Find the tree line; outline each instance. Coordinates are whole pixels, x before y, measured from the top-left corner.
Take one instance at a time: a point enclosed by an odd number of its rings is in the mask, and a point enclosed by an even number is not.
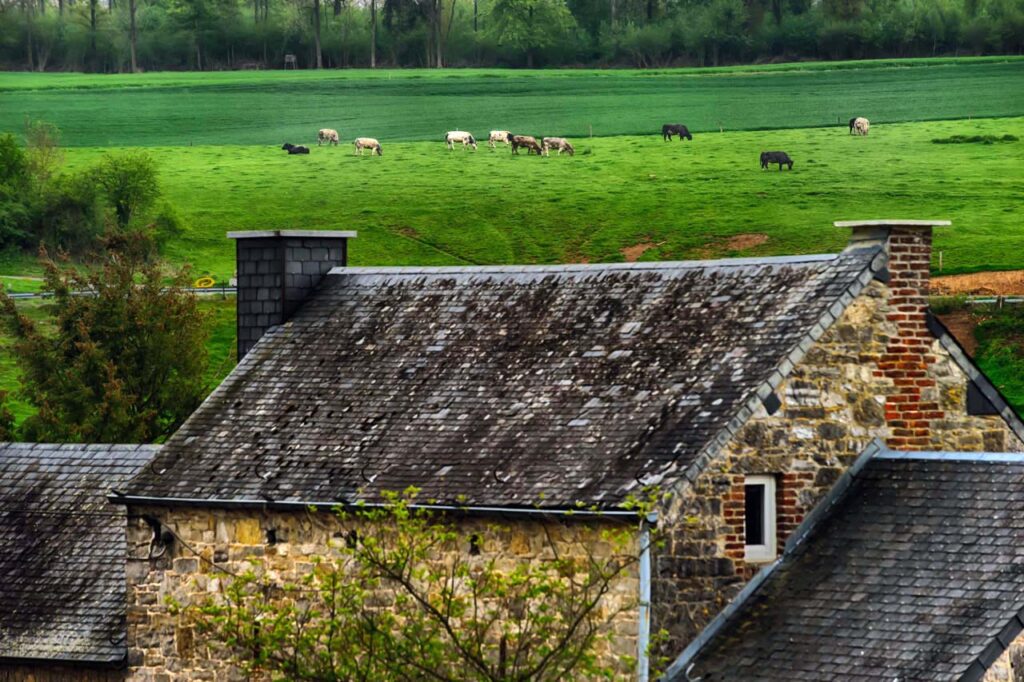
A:
[[[1024,48],[1024,0],[0,0],[0,66],[10,69],[116,72],[147,70],[282,68],[291,55],[297,68],[506,66],[510,67],[711,65],[764,61],[1021,53]]]

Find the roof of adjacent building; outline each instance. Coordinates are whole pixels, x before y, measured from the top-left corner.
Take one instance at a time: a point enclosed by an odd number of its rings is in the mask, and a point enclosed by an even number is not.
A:
[[[163,448],[156,461],[128,486],[125,498],[237,503],[331,503],[380,500],[382,493],[418,486],[422,498],[463,505],[563,508],[580,502],[613,508],[645,482],[691,465],[772,376],[777,385],[796,352],[822,333],[886,262],[878,245],[832,255],[688,262],[516,267],[335,269],[289,322],[269,332]]]
[[[133,445],[64,445],[1,443],[0,448],[0,578],[0,659],[36,659],[54,662],[117,663],[126,659],[125,593],[125,509],[107,502],[109,489],[135,475],[157,450],[157,446]]]
[[[854,472],[849,487],[824,503],[825,513],[796,534],[797,539],[775,565],[763,572],[685,653],[670,671],[669,680],[738,680],[979,680],[1024,626],[1024,454],[946,453],[901,453],[882,450]],[[693,664],[689,678],[683,673]]]

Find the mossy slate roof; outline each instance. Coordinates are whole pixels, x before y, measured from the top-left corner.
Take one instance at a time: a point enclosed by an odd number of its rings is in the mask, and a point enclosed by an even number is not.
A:
[[[151,459],[158,446],[136,445],[65,445],[0,443],[0,570],[0,660],[13,659],[99,663],[117,663],[126,659],[125,624],[126,585],[125,566],[126,519],[124,507],[106,501],[110,488],[122,484]]]
[[[969,453],[889,453],[874,457],[855,478],[853,484],[799,546],[777,566],[698,653],[690,677],[708,682],[727,680],[977,680],[1024,627],[1024,455],[973,455]]]
[[[834,255],[690,262],[516,267],[335,269],[291,320],[267,333],[222,384],[166,444],[155,462],[126,488],[128,497],[206,501],[331,502],[378,501],[383,492],[419,486],[422,499],[469,505],[563,508],[576,503],[614,507],[646,477],[690,463],[827,313],[847,304],[873,276],[878,247]]]

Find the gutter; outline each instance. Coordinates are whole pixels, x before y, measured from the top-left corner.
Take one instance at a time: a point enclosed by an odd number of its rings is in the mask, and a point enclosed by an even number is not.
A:
[[[114,491],[106,497],[113,504],[180,507],[201,507],[205,508],[294,511],[313,509],[334,509],[340,507],[348,510],[385,508],[393,506],[387,503],[339,501],[280,501],[239,499],[172,498],[127,495]],[[446,512],[453,512],[466,514],[524,516],[533,517],[558,516],[567,518],[578,517],[593,519],[597,518],[634,519],[638,516],[636,511],[611,509],[607,510],[551,508],[511,507],[429,504],[410,504],[409,508]]]
[[[657,512],[652,512],[641,522],[640,533],[639,579],[638,626],[637,682],[648,682],[649,676],[650,617],[652,573],[651,544],[650,528],[657,525]]]

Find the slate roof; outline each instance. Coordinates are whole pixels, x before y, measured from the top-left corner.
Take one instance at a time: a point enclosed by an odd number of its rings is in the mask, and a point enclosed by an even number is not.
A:
[[[125,632],[125,509],[105,500],[110,488],[119,485],[138,472],[157,450],[157,446],[121,445],[64,445],[0,443],[0,646],[0,659],[37,659],[68,662],[117,663],[126,659]]]
[[[879,246],[834,255],[690,262],[517,267],[336,269],[290,321],[268,333],[163,448],[157,460],[128,486],[126,499],[159,498],[214,503],[375,501],[385,491],[419,486],[422,498],[465,505],[564,508],[580,501],[612,508],[643,481],[690,466],[768,381],[788,371],[787,357],[821,333],[885,263]]]
[[[694,661],[691,678],[709,682],[724,680],[977,680],[1024,627],[1024,454],[902,453],[883,451],[867,462],[832,507],[782,559],[705,631],[701,639],[673,667],[669,680],[687,680],[681,671]]]

